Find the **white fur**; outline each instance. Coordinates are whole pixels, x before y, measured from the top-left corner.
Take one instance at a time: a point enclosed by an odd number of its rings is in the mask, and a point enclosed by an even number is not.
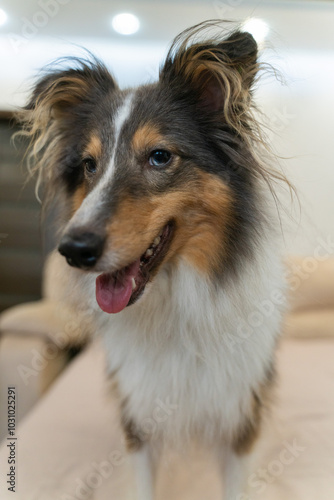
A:
[[[196,432],[211,440],[222,434],[228,441],[232,437],[245,415],[249,413],[252,389],[256,389],[264,381],[266,368],[272,358],[279,330],[281,313],[278,306],[269,314],[257,315],[262,319],[261,324],[253,328],[249,326],[247,339],[240,334],[260,304],[269,299],[273,291],[281,292],[282,288],[281,268],[275,254],[275,244],[266,240],[257,255],[257,259],[245,265],[238,279],[231,278],[216,289],[183,260],[174,269],[167,265],[147,288],[138,302],[115,315],[104,314],[95,303],[95,274],[88,274],[73,268],[69,268],[62,257],[55,256],[63,291],[56,294],[88,314],[95,316],[94,321],[99,332],[104,338],[110,371],[116,369],[121,396],[128,399],[128,408],[138,423],[143,425],[153,419],[159,401],[167,405],[173,405],[168,417],[154,427],[151,438],[162,437],[166,440],[177,442]]]
[[[119,142],[120,135],[125,122],[130,118],[134,96],[134,92],[130,92],[126,97],[116,113],[114,121],[114,142],[112,155],[108,166],[99,181],[94,188],[83,201],[79,211],[77,211],[65,229],[66,233],[71,227],[88,225],[95,220],[100,211],[105,199],[104,192],[112,180],[115,168],[115,158]]]
[[[150,450],[148,446],[143,446],[139,451],[134,452],[132,461],[134,466],[135,482],[135,492],[134,496],[135,500],[154,500],[154,494],[155,478],[154,469],[152,461],[152,457],[150,455]]]
[[[99,309],[95,296],[95,281],[97,273],[87,273],[68,266],[58,253],[51,258],[56,261],[56,269],[49,287],[48,296],[71,304],[89,318],[103,337],[110,371],[116,370],[120,395],[126,403],[126,410],[139,429],[140,437],[146,441],[144,448],[134,454],[136,475],[136,500],[152,500],[157,467],[147,460],[151,450],[160,452],[164,447],[184,447],[192,437],[200,438],[205,445],[222,447],[225,451],[220,457],[228,461],[221,463],[222,476],[225,472],[224,500],[236,500],[242,492],[243,479],[246,473],[243,459],[234,453],[231,444],[246,416],[252,414],[253,390],[257,390],[266,381],[266,372],[272,360],[280,327],[281,309],[271,300],[283,290],[283,275],[277,254],[277,244],[271,233],[262,238],[255,259],[244,262],[237,277],[230,276],[217,286],[200,274],[182,258],[177,265],[165,265],[135,304],[114,315],[108,315]]]

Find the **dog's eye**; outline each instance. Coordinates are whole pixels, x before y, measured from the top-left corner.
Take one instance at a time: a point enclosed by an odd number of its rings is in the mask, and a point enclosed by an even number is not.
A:
[[[155,150],[150,154],[149,159],[149,163],[151,166],[158,167],[163,167],[167,165],[170,162],[172,155],[169,151],[163,150]]]
[[[83,168],[84,168],[86,173],[91,175],[96,173],[96,163],[94,159],[90,158],[85,158],[82,162]]]

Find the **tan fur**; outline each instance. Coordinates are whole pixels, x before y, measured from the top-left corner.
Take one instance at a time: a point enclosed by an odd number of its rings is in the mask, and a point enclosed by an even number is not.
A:
[[[84,156],[89,156],[95,159],[97,159],[101,156],[102,152],[102,144],[100,139],[96,134],[92,134],[88,143],[85,149]]]
[[[233,198],[230,189],[214,176],[197,170],[197,179],[181,191],[162,194],[139,199],[124,198],[120,203],[117,211],[110,223],[108,230],[110,251],[116,251],[124,257],[124,266],[136,259],[146,250],[163,227],[171,220],[175,220],[176,224],[175,234],[167,255],[166,260],[182,257],[189,261],[195,268],[202,272],[212,274],[217,268],[225,251],[224,247],[227,242],[228,238],[224,242],[224,234],[233,220]]]
[[[227,236],[228,226],[233,223],[233,197],[229,188],[211,174],[200,172],[197,189],[200,194],[198,198],[196,193],[195,203],[189,212],[182,215],[186,229],[184,236],[184,241],[181,251],[184,257],[195,267],[202,272],[211,274],[219,264],[221,257],[227,256]],[[183,227],[181,233],[181,238],[183,231]]]
[[[201,91],[205,88],[207,81],[214,81],[220,89],[222,97],[224,116],[225,121],[239,133],[243,132],[246,125],[251,104],[250,102],[249,85],[260,68],[256,60],[256,54],[252,54],[247,60],[239,61],[232,60],[225,54],[230,42],[226,40],[217,44],[214,39],[208,41],[209,47],[193,41],[197,33],[196,27],[182,33],[182,38],[177,37],[169,53],[173,58],[173,63],[178,74],[184,74],[194,87]],[[217,22],[207,23],[207,29],[217,26]],[[202,31],[204,25],[198,25],[198,31]],[[247,130],[248,137],[253,131]]]
[[[260,433],[261,423],[261,411],[262,405],[260,400],[256,393],[254,393],[252,403],[252,410],[251,414],[245,421],[237,436],[235,438],[233,444],[233,448],[237,454],[242,455],[250,453]]]
[[[259,432],[263,407],[268,397],[271,380],[264,372],[273,355],[281,314],[278,309],[265,316],[250,338],[239,338],[238,327],[249,323],[250,316],[273,290],[282,288],[273,235],[260,216],[262,209],[271,219],[271,209],[263,189],[256,183],[258,179],[272,191],[276,179],[285,180],[284,176],[269,169],[260,127],[253,113],[250,89],[258,68],[256,43],[248,39],[249,48],[243,46],[244,35],[237,31],[225,39],[220,32],[213,38],[199,43],[199,36],[212,27],[221,28],[221,21],[214,21],[195,26],[176,37],[169,52],[155,92],[143,91],[144,110],[161,91],[161,117],[174,91],[176,98],[189,97],[196,106],[194,121],[202,109],[213,124],[207,127],[210,141],[204,147],[217,147],[222,154],[217,156],[217,167],[223,158],[231,159],[231,166],[249,172],[249,188],[259,200],[257,223],[258,235],[258,254],[242,263],[241,245],[249,242],[241,239],[238,246],[229,229],[236,227],[234,190],[217,177],[187,162],[190,172],[188,177],[181,175],[162,193],[162,188],[145,195],[145,188],[126,192],[135,176],[122,184],[103,182],[100,187],[120,188],[109,206],[113,212],[107,225],[107,238],[101,261],[92,271],[109,273],[126,266],[141,256],[168,222],[174,221],[174,234],[164,260],[181,264],[156,277],[156,293],[145,293],[139,300],[144,304],[109,316],[96,314],[96,326],[105,340],[108,369],[117,372],[122,393],[121,414],[129,448],[138,449],[143,441],[150,447],[154,436],[143,437],[141,426],[147,417],[155,414],[156,396],[163,401],[170,401],[171,409],[157,436],[162,442],[186,444],[193,430],[200,430],[204,440],[232,444],[234,453],[241,455],[250,451]],[[105,67],[93,63],[91,69],[83,63],[81,71],[57,72],[39,83],[29,104],[18,116],[24,128],[23,134],[31,139],[30,153],[31,171],[39,174],[38,182],[43,182],[51,199],[63,180],[61,174],[67,166],[64,161],[65,146],[64,139],[83,112],[101,121],[100,112],[95,115],[94,100],[103,93],[110,103],[110,114],[123,102],[115,118],[115,153],[119,143],[130,149],[126,134],[120,136],[122,127],[136,108],[137,94],[119,93],[114,103],[110,93],[115,86]],[[95,311],[94,276],[65,269],[61,274],[65,301]],[[147,149],[156,147],[169,149],[175,157],[168,168],[177,171],[182,161],[156,127],[149,123],[143,126],[146,115],[139,112],[142,125],[131,140],[134,151],[143,156]],[[223,283],[208,279],[220,271],[233,243],[236,253],[240,252],[239,279],[228,279]],[[239,466],[233,459],[224,498],[237,498],[242,491],[237,479]],[[73,210],[79,208],[88,190],[99,184],[97,175],[94,181],[78,188],[73,199]],[[116,182],[122,182],[121,167],[114,153],[110,170],[114,169]],[[92,137],[86,153],[94,157],[100,146]],[[98,208],[99,193],[97,188],[86,208]],[[149,499],[147,484],[137,488],[142,498]],[[138,471],[146,480],[148,465],[144,460]],[[72,229],[79,228],[81,221],[79,217],[69,223]],[[166,125],[172,126],[171,114],[166,108]],[[107,146],[112,137],[112,130],[105,129]],[[151,180],[147,177],[147,194],[158,176]],[[136,177],[143,162],[136,162]],[[186,123],[180,115],[179,128]],[[92,217],[93,230],[98,220]],[[79,149],[75,139],[71,147]],[[83,219],[90,210],[82,210]],[[194,138],[194,155],[198,146]],[[253,209],[251,203],[244,211]]]
[[[266,182],[275,200],[279,205],[274,187],[276,181],[284,181],[292,193],[294,189],[282,172],[269,168],[267,159],[264,154],[268,147],[256,118],[253,113],[249,90],[250,85],[261,66],[256,60],[255,54],[234,60],[227,56],[226,49],[235,43],[240,34],[235,36],[233,40],[221,40],[221,28],[227,24],[220,21],[206,21],[183,32],[175,38],[167,56],[167,61],[172,62],[175,74],[188,80],[188,85],[205,94],[207,82],[211,82],[221,94],[223,103],[222,118],[242,139],[247,146],[247,162],[244,161],[244,156],[234,153],[233,161],[244,168],[251,168],[253,174]],[[74,74],[57,78],[42,89],[33,106],[22,110],[17,115],[18,122],[22,124],[23,129],[17,135],[25,136],[31,141],[28,150],[29,172],[38,174],[37,190],[42,183],[49,184],[53,179],[53,164],[54,152],[61,140],[63,128],[62,119],[71,113],[71,108],[84,101],[95,82]],[[197,37],[211,29],[217,29],[220,36],[209,38],[203,43],[197,43]],[[151,130],[148,135],[153,140],[155,132]],[[164,67],[160,77],[164,79]],[[140,136],[144,139],[144,129]],[[142,141],[138,136],[139,146]],[[262,150],[260,155],[258,149]]]
[[[148,148],[154,148],[157,144],[161,145],[162,142],[165,143],[165,139],[163,135],[161,135],[157,129],[158,126],[148,123],[136,130],[132,140],[132,145],[135,152],[139,154],[144,151]]]
[[[28,168],[31,175],[37,173],[36,194],[39,199],[38,191],[41,184],[45,182],[45,185],[52,183],[54,167],[53,162],[54,152],[60,145],[59,139],[62,135],[63,119],[68,116],[74,106],[83,101],[87,95],[90,89],[90,84],[84,77],[71,75],[60,77],[50,83],[43,89],[37,97],[33,105],[26,109],[22,109],[16,116],[17,120],[22,124],[22,130],[17,133],[17,135],[30,139],[30,144],[27,150]],[[44,200],[47,205],[47,197]]]
[[[73,196],[73,200],[72,205],[73,209],[73,213],[77,211],[81,205],[87,193],[86,192],[86,188],[84,184],[81,184],[76,190]]]
[[[121,422],[122,426],[125,434],[126,446],[129,451],[137,451],[143,446],[144,442],[139,436],[139,433],[136,431],[134,423],[132,420],[128,420],[122,417]]]
[[[63,113],[68,114],[68,108],[75,105],[83,100],[89,91],[89,83],[83,78],[76,76],[66,76],[59,79],[50,86],[40,97],[41,102],[44,106],[48,107],[54,118],[62,117]],[[37,106],[39,103],[37,100]]]
[[[94,132],[91,136],[89,141],[83,153],[83,157],[91,157],[97,160],[101,156],[102,152],[102,144],[100,139]],[[72,205],[73,209],[73,213],[78,210],[87,194],[86,184],[80,184],[77,188],[73,196],[73,201]]]
[[[251,403],[251,408],[250,415],[246,418],[244,423],[235,437],[233,444],[233,447],[237,454],[242,455],[247,454],[251,452],[260,434],[263,415],[264,410],[270,407],[271,398],[273,386],[275,379],[275,373],[273,368],[268,372],[266,380],[261,386],[257,392],[253,391],[253,395]]]
[[[220,107],[222,119],[240,136],[251,152],[252,158],[247,162],[242,163],[243,168],[249,168],[250,164],[254,174],[266,182],[277,204],[280,204],[276,194],[274,185],[276,181],[283,182],[288,188],[291,195],[295,194],[295,189],[283,172],[268,167],[268,160],[263,153],[269,153],[270,159],[274,158],[274,154],[270,149],[254,111],[256,108],[252,102],[249,90],[259,71],[268,71],[269,65],[264,66],[258,62],[256,53],[246,55],[240,58],[230,58],[227,54],[228,49],[240,40],[243,35],[241,32],[232,31],[227,39],[223,40],[217,36],[208,37],[205,44],[197,41],[197,35],[203,36],[203,32],[214,32],[224,24],[229,24],[225,21],[215,20],[203,22],[186,30],[175,38],[166,59],[173,62],[174,73],[187,79],[189,86],[197,89],[205,101],[208,86],[213,87],[221,96],[221,101],[224,105]],[[238,158],[236,163],[240,163],[241,158]]]
[[[121,425],[124,433],[126,448],[127,446],[128,451],[136,451],[140,449],[144,443],[143,439],[139,435],[139,433],[136,429],[135,425],[133,421],[127,417],[127,413],[126,409],[128,402],[128,397],[122,397],[119,390],[119,386],[117,376],[117,370],[112,370],[112,372],[108,374],[109,390],[109,394],[119,401],[120,419]]]

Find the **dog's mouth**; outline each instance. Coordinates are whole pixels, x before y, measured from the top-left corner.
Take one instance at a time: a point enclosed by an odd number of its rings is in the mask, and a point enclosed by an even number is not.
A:
[[[109,313],[117,313],[123,310],[127,306],[132,304],[137,301],[144,291],[147,284],[153,277],[156,271],[166,255],[171,242],[174,228],[173,222],[169,222],[155,238],[148,249],[135,261],[123,268],[112,273],[104,273],[98,276],[96,280],[96,299],[98,304],[103,311]]]

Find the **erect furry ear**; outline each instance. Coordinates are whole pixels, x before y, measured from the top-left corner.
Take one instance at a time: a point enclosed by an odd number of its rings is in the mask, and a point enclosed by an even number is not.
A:
[[[36,111],[38,108],[50,113],[52,117],[57,117],[70,110],[77,105],[83,102],[89,102],[89,98],[93,93],[96,98],[96,93],[102,93],[116,87],[114,80],[104,65],[97,60],[87,61],[75,58],[64,59],[73,63],[76,67],[68,69],[52,71],[44,76],[36,85],[34,89],[30,100],[25,109],[27,110]]]
[[[223,110],[228,121],[231,111],[235,112],[241,103],[249,102],[250,89],[258,70],[257,55],[257,45],[252,35],[246,32],[235,31],[223,40],[217,36],[213,39],[202,43],[192,43],[192,39],[208,28],[218,26],[222,23],[210,22],[205,22],[180,34],[174,41],[169,51],[164,65],[161,70],[160,79],[166,82],[171,86],[181,86],[195,92],[198,98],[198,102],[210,111],[216,112]]]
[[[47,181],[54,177],[54,172],[63,159],[60,154],[65,154],[59,145],[64,143],[70,135],[77,135],[76,141],[81,140],[77,128],[78,121],[84,126],[88,118],[93,115],[97,104],[103,105],[103,98],[115,89],[116,85],[112,77],[104,65],[91,56],[91,60],[85,60],[73,58],[57,61],[58,69],[54,70],[52,65],[51,71],[39,80],[26,107],[16,114],[17,120],[23,127],[17,135],[25,136],[31,141],[27,152],[29,169],[31,173],[38,172],[38,177],[36,190],[43,181]],[[59,69],[59,64],[64,62],[74,65],[69,69]]]

